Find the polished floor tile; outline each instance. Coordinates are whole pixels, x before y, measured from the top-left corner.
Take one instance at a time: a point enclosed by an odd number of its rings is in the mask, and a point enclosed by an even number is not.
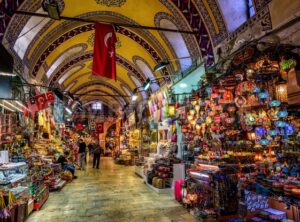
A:
[[[133,167],[114,164],[112,158],[101,158],[101,165],[100,170],[94,169],[89,166],[85,171],[76,171],[78,178],[71,183],[66,185],[61,191],[52,193],[46,203],[40,211],[34,212],[29,217],[28,222],[94,222],[98,221],[105,222],[179,222],[187,221],[190,222],[197,221],[182,206],[175,201],[171,194],[157,194],[147,187],[139,177],[135,175]]]

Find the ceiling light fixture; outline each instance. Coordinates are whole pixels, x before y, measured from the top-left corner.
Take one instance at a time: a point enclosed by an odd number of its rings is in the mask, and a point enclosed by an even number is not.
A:
[[[65,108],[65,109],[68,113],[70,116],[72,113],[72,112],[70,108],[66,107]]]
[[[13,104],[5,100],[3,100],[4,104],[5,102],[6,104],[20,112],[23,112],[23,110],[21,110],[21,109],[17,107]]]
[[[161,70],[171,63],[171,62],[185,59],[191,58],[191,56],[185,56],[187,57],[183,57],[174,59],[166,59],[158,63],[154,68],[154,72],[160,71]]]
[[[136,101],[138,97],[137,93],[137,89],[134,89],[133,94],[131,99],[132,101]]]
[[[0,102],[0,106],[1,106],[6,109],[12,112],[16,112],[15,111],[1,103]]]
[[[25,109],[29,111],[29,110],[25,105],[18,101],[15,101],[18,105]]]
[[[16,75],[17,74],[11,73],[0,72],[0,76],[6,76],[15,77]]]
[[[146,82],[144,83],[143,87],[145,91],[149,89],[151,85],[152,81],[151,82],[150,78],[147,78]]]

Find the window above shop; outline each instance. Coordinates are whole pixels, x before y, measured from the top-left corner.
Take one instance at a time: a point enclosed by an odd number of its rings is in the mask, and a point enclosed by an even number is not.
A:
[[[253,0],[238,0],[240,1],[232,0],[218,0],[218,2],[224,18],[226,22],[227,28],[229,32],[233,32],[249,19],[255,14],[255,10],[253,2]]]
[[[98,102],[96,102],[92,104],[92,109],[95,110],[101,110],[102,108],[102,103]]]

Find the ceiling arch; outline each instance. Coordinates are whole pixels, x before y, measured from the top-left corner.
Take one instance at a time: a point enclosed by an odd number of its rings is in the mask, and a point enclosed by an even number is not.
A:
[[[197,32],[194,35],[168,32],[156,30],[138,29],[131,27],[115,26],[118,43],[116,52],[118,56],[117,61],[118,81],[112,81],[104,78],[98,79],[89,76],[92,59],[94,24],[85,22],[58,20],[20,15],[14,15],[12,11],[19,10],[31,12],[42,12],[41,0],[11,0],[0,2],[0,39],[14,56],[17,62],[21,67],[25,77],[33,79],[37,83],[59,85],[61,89],[73,92],[80,89],[90,91],[97,87],[104,92],[125,95],[131,94],[134,88],[141,86],[146,79],[172,74],[185,68],[183,61],[176,62],[157,73],[153,73],[153,67],[163,59],[174,59],[189,55],[197,59],[188,60],[187,65],[190,65],[200,58],[206,60],[209,66],[214,63],[214,48],[229,35],[222,7],[218,0],[141,0],[137,1],[129,0],[102,1],[94,0],[80,0],[57,0],[60,12],[64,16],[113,23],[120,23],[132,25],[140,25],[152,27],[166,27],[176,29],[187,30]],[[255,9],[259,8],[265,0],[255,0]],[[120,99],[125,103],[129,101],[127,97]],[[3,17],[1,11],[8,12]]]

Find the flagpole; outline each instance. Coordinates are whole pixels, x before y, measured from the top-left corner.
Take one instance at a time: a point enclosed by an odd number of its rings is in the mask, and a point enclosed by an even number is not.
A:
[[[195,35],[200,33],[196,31],[182,30],[172,29],[159,27],[147,26],[139,25],[135,25],[124,23],[118,23],[103,21],[94,20],[83,18],[72,17],[64,16],[60,16],[60,19],[64,20],[81,22],[86,23],[103,23],[110,24],[115,26],[132,28],[139,29],[143,29],[161,31],[173,32],[185,34],[190,34]],[[31,16],[43,17],[44,18],[49,18],[48,14],[37,13],[33,12],[23,11],[15,11],[15,14]]]

